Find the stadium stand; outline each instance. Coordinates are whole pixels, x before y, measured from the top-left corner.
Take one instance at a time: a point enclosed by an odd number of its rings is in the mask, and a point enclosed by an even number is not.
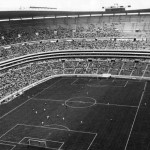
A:
[[[113,24],[109,25],[109,26],[106,24],[98,26],[97,26],[93,24],[89,24],[87,27],[84,23],[83,26],[80,26],[80,25],[76,27],[76,29],[64,27],[60,25],[56,27],[55,25],[55,29],[49,27],[48,24],[43,24],[40,26],[32,26],[37,22],[33,22],[31,26],[31,24],[23,24],[24,27],[20,27],[20,23],[13,25],[15,26],[11,25],[15,28],[4,28],[0,30],[1,31],[0,36],[1,37],[0,41],[0,45],[7,45],[24,42],[42,40],[53,39],[72,38],[87,38],[106,37],[118,37],[120,36],[120,32],[117,30]]]
[[[14,45],[4,48],[5,47],[1,47],[0,52],[0,60],[3,61],[8,59],[15,58],[21,56],[37,53],[44,52],[59,50],[72,50],[81,49],[79,50],[93,49],[102,50],[100,49],[107,50],[148,50],[150,49],[150,45],[147,42],[143,41],[136,41],[134,42],[129,40],[125,41],[121,40],[115,41],[111,39],[106,40],[93,40],[79,39],[81,40],[61,41],[57,41],[59,42],[53,41],[47,41],[35,43],[31,43],[19,44]]]
[[[1,116],[0,145],[0,149],[16,149],[20,150],[25,149],[57,149],[61,150],[82,149],[92,150],[105,149],[127,150],[130,149],[149,149],[149,120],[150,60],[150,9],[144,10],[132,10],[121,12],[73,12],[66,11],[62,12],[56,11],[38,11],[40,10],[33,11],[5,12],[0,12],[0,102],[1,108],[0,112]],[[5,16],[9,16],[8,20],[3,20]]]
[[[114,75],[120,75],[137,76],[141,76],[150,77],[150,63],[140,60],[137,62],[133,59],[121,59],[117,58],[119,59],[97,59],[90,61],[87,59],[72,59],[54,60],[47,60],[30,63],[22,65],[18,65],[17,67],[13,67],[10,69],[5,69],[1,75],[0,78],[0,94],[1,92],[0,99],[1,99],[7,95],[8,95],[21,89],[29,85],[37,82],[47,77],[60,74],[99,74],[110,73]]]
[[[126,50],[131,51],[137,50],[140,52],[150,50],[149,37],[149,15],[139,14],[141,15],[131,15],[101,16],[92,16],[88,17],[86,16],[82,17],[70,18],[37,19],[14,21],[5,21],[0,23],[0,62],[9,65],[9,61],[21,58],[23,56],[34,56],[31,54],[42,54],[53,51],[72,50],[80,50],[81,52],[88,50],[107,51],[109,50],[114,51],[116,50],[121,53]],[[13,65],[7,68],[3,67],[0,71],[0,92],[0,99],[23,88],[39,81],[49,76],[65,74],[100,74],[109,73],[113,75],[120,75],[144,77],[150,77],[150,69],[149,60],[141,59],[139,58],[137,62],[131,58],[109,58],[108,56],[103,58],[95,58],[91,61],[85,58],[81,59],[78,55],[78,59],[69,57],[62,60],[56,59],[42,60],[30,62],[29,63]],[[22,59],[19,63],[24,60]]]
[[[149,35],[148,30],[149,32],[149,16],[143,15],[138,16],[134,15],[126,16],[122,15],[113,17],[109,16],[105,16],[100,18],[98,17],[92,17],[76,18],[76,22],[70,18],[66,21],[67,20],[63,18],[53,19],[46,19],[28,20],[9,22],[1,22],[0,33],[0,45],[7,45],[24,42],[42,40],[52,39],[73,38],[88,38],[109,37],[134,37],[142,38]]]

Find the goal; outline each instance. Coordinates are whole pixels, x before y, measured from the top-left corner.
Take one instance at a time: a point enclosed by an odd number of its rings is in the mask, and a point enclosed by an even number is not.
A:
[[[47,148],[47,146],[46,141],[37,139],[29,139],[28,141],[30,146],[40,147]]]

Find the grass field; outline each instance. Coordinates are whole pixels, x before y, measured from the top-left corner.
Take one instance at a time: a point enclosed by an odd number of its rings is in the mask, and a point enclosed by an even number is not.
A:
[[[63,77],[65,78],[56,78],[41,84],[25,93],[11,102],[0,106],[0,150],[43,150],[45,146],[50,150],[146,150],[150,149],[150,104],[149,100],[150,96],[150,83],[147,81],[137,80],[115,79],[91,78]],[[30,143],[33,146],[29,146]]]

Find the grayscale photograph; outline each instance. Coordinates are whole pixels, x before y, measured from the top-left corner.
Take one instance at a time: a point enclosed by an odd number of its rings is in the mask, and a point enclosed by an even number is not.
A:
[[[0,150],[150,150],[150,0],[135,0],[0,0]]]

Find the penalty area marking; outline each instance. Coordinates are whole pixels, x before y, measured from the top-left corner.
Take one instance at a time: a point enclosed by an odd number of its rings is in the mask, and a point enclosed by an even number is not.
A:
[[[82,131],[71,130],[67,131],[66,129],[52,128],[44,126],[40,126],[30,125],[22,124],[18,124],[16,125],[5,133],[5,135],[4,133],[2,137],[1,135],[1,138],[8,135],[6,134],[12,131],[10,130],[13,130],[15,127],[20,126],[29,127],[42,128],[40,129],[45,128],[52,130],[58,130],[67,132],[71,132],[83,134],[90,134],[94,136],[93,139],[90,144],[87,150],[89,150],[90,147],[94,141],[97,135],[97,133]],[[17,142],[16,140],[16,142],[10,141],[6,140],[8,141],[6,141],[0,139],[1,142],[8,142],[13,144],[17,144],[26,145],[28,144],[20,143],[24,140],[22,138],[21,140]],[[59,142],[60,143],[64,143],[59,147],[60,148],[56,150],[60,150],[63,145],[65,142]],[[35,139],[37,138],[33,138],[31,139]],[[42,140],[41,138],[40,140]],[[53,141],[52,139],[51,141]],[[55,141],[57,142],[59,141]]]
[[[49,141],[56,142],[62,144],[65,142],[61,142],[52,140],[48,139],[50,140],[37,138],[29,137],[25,137],[19,141],[19,144],[22,144],[23,140],[26,139],[30,139],[42,141]]]
[[[51,140],[43,139],[30,137],[23,137],[25,138],[21,139],[21,142],[20,140],[18,144],[26,145],[30,145],[28,144],[23,143],[23,140],[28,139],[28,140],[31,139],[35,141],[42,141],[49,142],[47,141],[51,142],[58,143],[60,144],[59,148],[45,147],[48,148],[55,150],[60,150],[61,148],[64,144],[64,142],[62,142]],[[35,146],[40,148],[42,147],[39,146]]]
[[[36,98],[38,99],[35,98],[30,99],[36,101],[36,100],[41,101],[47,101],[52,102],[50,101],[59,102],[65,102],[65,100],[60,100],[48,99],[40,99]]]
[[[97,103],[96,101],[95,105],[101,105],[110,106],[123,107],[136,108],[139,106],[127,105],[114,104],[108,103],[110,104],[106,103]],[[94,104],[91,102],[87,102],[77,101],[79,102],[75,101],[69,101],[71,102],[84,103],[89,103]],[[94,106],[94,105],[93,104],[93,106]],[[69,107],[69,106],[68,105],[68,107]],[[92,107],[92,106],[91,105],[91,107]],[[80,108],[81,108],[81,107],[80,106]]]
[[[59,127],[63,127],[63,129],[67,129],[65,130],[69,131],[71,130],[67,127],[63,125],[56,124],[52,124],[50,125],[43,125],[45,126],[53,129],[52,125],[53,126],[59,126],[57,127],[59,128],[55,127],[53,128],[55,129],[61,129]]]

